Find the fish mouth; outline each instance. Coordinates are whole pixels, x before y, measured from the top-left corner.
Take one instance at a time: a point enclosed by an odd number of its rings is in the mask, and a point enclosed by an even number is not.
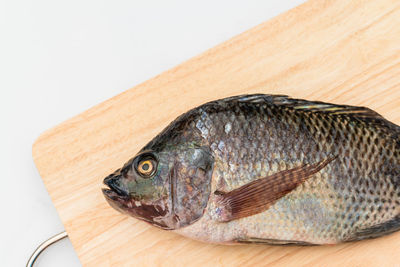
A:
[[[113,190],[112,189],[102,188],[103,195],[110,206],[121,213],[126,213],[126,208],[131,202],[129,198],[129,196],[121,196]]]
[[[108,203],[114,208],[122,212],[123,211],[123,207],[127,205],[130,201],[130,197],[128,193],[120,184],[119,180],[121,176],[119,175],[112,174],[108,176],[103,180],[103,184],[107,186],[107,188],[102,188],[103,195],[104,195]]]
[[[121,196],[113,190],[108,188],[102,188],[102,191],[104,195],[105,195],[107,199],[110,199],[115,201],[122,200],[127,200],[125,196]]]
[[[123,197],[127,197],[130,195],[129,194],[126,190],[126,189],[121,186],[120,181],[121,176],[120,175],[116,175],[112,174],[108,176],[103,180],[103,184],[107,186],[108,188],[103,189],[103,193],[107,194],[106,195]]]

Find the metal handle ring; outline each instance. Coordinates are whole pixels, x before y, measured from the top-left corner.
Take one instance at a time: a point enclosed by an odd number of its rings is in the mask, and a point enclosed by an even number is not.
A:
[[[26,265],[26,267],[32,267],[34,264],[39,255],[48,247],[53,244],[67,237],[68,235],[66,231],[64,231],[50,238],[39,245],[30,257]]]

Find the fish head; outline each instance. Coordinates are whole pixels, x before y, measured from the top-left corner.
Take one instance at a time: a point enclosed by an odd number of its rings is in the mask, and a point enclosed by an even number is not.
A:
[[[119,211],[163,229],[173,230],[191,224],[202,216],[206,207],[210,193],[212,171],[213,167],[213,157],[206,148],[190,144],[185,144],[178,146],[168,146],[153,148],[147,146],[121,168],[105,178],[103,183],[110,188],[102,189],[106,199],[112,207]]]

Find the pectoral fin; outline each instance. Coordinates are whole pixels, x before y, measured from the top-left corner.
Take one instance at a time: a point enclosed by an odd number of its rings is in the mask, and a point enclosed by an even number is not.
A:
[[[270,176],[258,179],[229,192],[215,191],[216,199],[216,206],[219,217],[219,221],[226,222],[260,213],[268,209],[275,202],[293,190],[313,175],[321,170],[336,158],[329,158],[329,159],[313,164],[307,164],[292,169],[279,172]]]

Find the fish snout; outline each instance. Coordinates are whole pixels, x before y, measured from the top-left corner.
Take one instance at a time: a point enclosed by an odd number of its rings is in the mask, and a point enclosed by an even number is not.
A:
[[[121,196],[128,196],[128,193],[125,187],[121,182],[121,175],[119,175],[111,174],[104,179],[103,183],[116,193]]]

